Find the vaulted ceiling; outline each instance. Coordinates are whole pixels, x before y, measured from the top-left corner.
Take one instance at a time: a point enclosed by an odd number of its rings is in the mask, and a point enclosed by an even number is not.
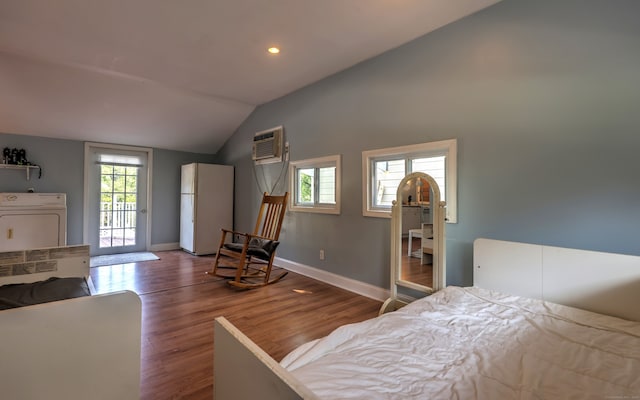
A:
[[[0,132],[78,140],[135,145],[214,154],[256,107],[386,51],[493,4],[500,0],[137,0],[2,0],[0,4]],[[278,55],[270,55],[266,49],[272,45],[282,49]]]

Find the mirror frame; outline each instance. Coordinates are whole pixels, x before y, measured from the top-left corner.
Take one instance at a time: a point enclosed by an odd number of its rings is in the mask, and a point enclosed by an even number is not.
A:
[[[438,184],[430,175],[420,172],[415,172],[405,176],[400,183],[396,192],[396,200],[392,202],[391,237],[391,298],[396,299],[398,295],[397,286],[404,287],[429,294],[446,287],[445,250],[445,212],[446,202],[441,201],[441,193]],[[430,199],[430,204],[433,221],[433,237],[434,251],[432,264],[433,268],[433,288],[401,279],[402,257],[402,211],[403,187],[410,181],[418,178],[425,179],[430,185],[433,195]]]

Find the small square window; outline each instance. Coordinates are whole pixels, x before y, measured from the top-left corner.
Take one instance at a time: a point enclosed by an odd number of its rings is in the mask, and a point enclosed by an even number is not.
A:
[[[340,155],[304,160],[290,162],[291,192],[292,192],[290,210],[295,211],[340,214]]]

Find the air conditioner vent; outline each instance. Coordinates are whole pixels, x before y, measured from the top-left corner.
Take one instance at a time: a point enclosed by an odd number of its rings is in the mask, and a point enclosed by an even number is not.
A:
[[[256,133],[253,139],[252,152],[252,159],[258,163],[267,163],[282,162],[282,140],[283,130],[282,126],[281,126]]]

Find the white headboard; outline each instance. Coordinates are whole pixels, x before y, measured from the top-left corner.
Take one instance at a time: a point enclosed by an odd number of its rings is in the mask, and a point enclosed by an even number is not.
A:
[[[479,238],[474,241],[474,286],[506,293],[539,299],[636,321],[640,320],[640,257],[634,256],[503,241]]]

